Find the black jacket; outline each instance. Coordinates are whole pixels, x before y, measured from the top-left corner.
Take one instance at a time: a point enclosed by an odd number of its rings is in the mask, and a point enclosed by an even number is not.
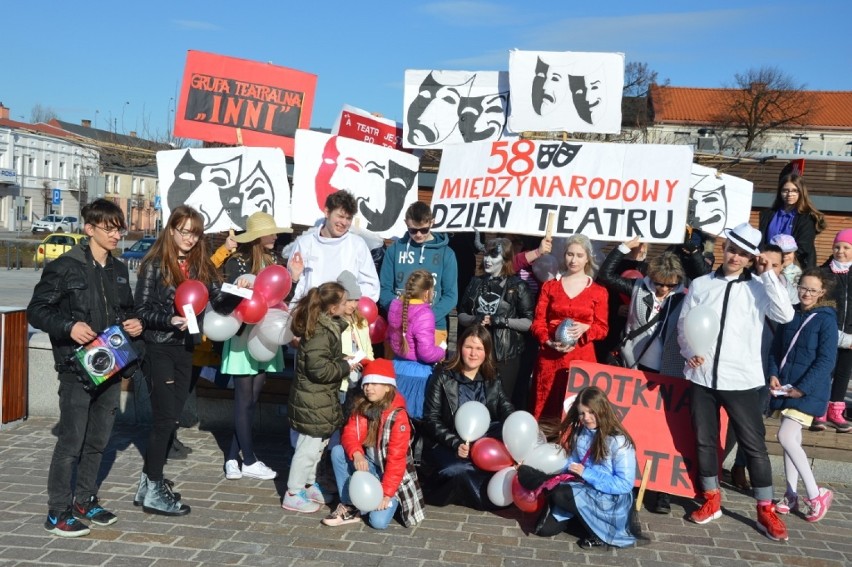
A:
[[[136,317],[127,266],[109,254],[105,266],[96,265],[88,244],[81,244],[46,265],[27,309],[28,320],[33,326],[42,330],[50,336],[55,361],[58,369],[79,345],[70,338],[71,329],[78,322],[86,322],[97,334],[113,324]]]
[[[817,261],[815,248],[816,228],[816,223],[813,217],[809,214],[804,214],[798,213],[795,218],[792,228],[792,236],[795,240],[797,245],[796,257],[800,265],[803,270],[817,266]],[[768,244],[767,233],[769,225],[777,209],[767,209],[760,212],[759,217],[759,229],[763,236],[764,240],[763,244]]]
[[[464,441],[457,435],[455,425],[455,415],[459,406],[459,380],[469,381],[468,378],[458,373],[439,366],[430,378],[426,387],[423,416],[424,433],[432,442],[445,446],[455,451]],[[474,380],[485,381],[486,402],[492,421],[504,421],[515,409],[503,391],[499,377],[489,381],[485,380],[480,374]]]
[[[534,316],[535,300],[526,283],[519,276],[509,276],[505,281],[505,292],[491,317],[490,329],[494,345],[493,353],[495,360],[501,362],[518,356],[524,351],[525,341],[523,333],[509,327],[508,319],[526,319],[531,323]],[[460,314],[465,314],[481,321],[483,315],[478,304],[480,298],[486,290],[489,281],[496,281],[486,276],[479,276],[471,280],[460,303]],[[490,297],[499,296],[503,288],[495,288]]]
[[[830,267],[832,258],[830,258],[820,267],[823,271],[834,283],[833,297],[836,303],[836,308],[838,324],[838,329],[843,332],[848,334],[852,334],[852,277],[849,272],[840,274],[832,272]]]
[[[146,343],[176,345],[186,344],[189,336],[188,331],[181,331],[172,325],[171,319],[178,314],[174,302],[176,287],[165,285],[159,259],[154,259],[138,273],[136,292],[136,311],[145,326],[144,337]],[[222,314],[228,314],[242,301],[239,296],[221,292],[221,285],[218,281],[208,284],[209,302],[213,309]],[[203,318],[203,313],[198,313],[197,317],[200,325]]]

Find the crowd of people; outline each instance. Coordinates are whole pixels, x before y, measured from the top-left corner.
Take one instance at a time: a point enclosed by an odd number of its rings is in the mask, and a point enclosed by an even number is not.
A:
[[[501,439],[503,424],[516,410],[528,410],[568,457],[560,471],[549,474],[521,463],[516,474],[524,489],[545,496],[533,533],[551,537],[577,522],[584,532],[580,547],[635,545],[641,536],[632,514],[637,450],[602,390],[589,386],[565,408],[568,369],[573,361],[602,362],[689,380],[701,504],[688,519],[700,525],[721,517],[718,449],[720,434],[719,408],[725,408],[739,448],[736,467],[748,475],[757,505],[757,527],[774,541],[789,538],[782,515],[799,509],[807,521],[819,521],[831,507],[832,492],[817,484],[802,445],[802,429],[849,431],[844,400],[852,368],[852,307],[851,303],[852,227],[836,233],[832,256],[819,266],[814,240],[826,222],[811,202],[801,176],[782,176],[773,207],[760,216],[760,229],[745,223],[726,231],[718,266],[703,236],[688,231],[686,240],[649,259],[646,244],[635,238],[614,247],[600,265],[593,242],[579,233],[566,238],[555,277],[542,277],[535,264],[555,247],[548,236],[526,250],[508,235],[488,240],[481,248],[481,274],[460,282],[460,264],[468,266],[474,258],[457,258],[448,235],[432,232],[432,212],[427,204],[415,201],[405,212],[406,233],[377,255],[351,227],[358,203],[348,191],[329,194],[321,226],[298,237],[283,257],[275,237],[291,231],[263,212],[249,217],[246,230],[211,255],[203,237],[203,218],[189,206],[178,206],[141,265],[135,294],[130,290],[127,268],[111,254],[125,228],[122,212],[110,201],[96,200],[81,211],[88,240],[46,267],[27,310],[32,324],[50,334],[59,377],[60,420],[49,474],[47,531],[66,538],[89,534],[88,524],[111,525],[118,518],[98,503],[96,475],[111,429],[119,388],[85,388],[70,357],[110,325],[118,325],[132,341],[143,344],[141,369],[150,392],[153,421],[134,503],[148,513],[177,517],[191,512],[163,470],[191,384],[193,351],[201,336],[191,317],[175,308],[175,291],[182,282],[196,279],[207,289],[210,310],[223,316],[232,313],[243,298],[223,290],[223,282],[252,289],[255,276],[268,266],[285,264],[293,284],[289,296],[292,342],[260,362],[248,347],[253,325],[245,324],[222,345],[219,371],[234,378],[234,435],[223,458],[225,479],[274,479],[278,474],[254,454],[252,420],[268,372],[282,371],[288,348],[296,354],[287,414],[294,451],[281,507],[300,514],[334,506],[321,523],[330,527],[366,520],[376,529],[385,529],[396,516],[405,527],[424,520],[426,507],[453,503],[480,509],[497,508],[486,492],[491,475],[472,462],[471,443],[456,430],[455,417],[463,403],[478,402],[488,409],[487,437]],[[765,415],[779,416],[787,487],[781,499],[775,501],[764,427]],[[719,332],[700,352],[686,339],[685,325],[691,311],[701,307],[719,315]],[[373,509],[359,509],[353,479],[362,471],[379,479],[382,497]],[[358,306],[363,297],[375,302],[388,320],[387,340],[376,343]],[[337,493],[316,480],[324,453],[329,452]],[[459,328],[454,353],[449,349],[449,315],[457,307]],[[670,497],[658,492],[651,511],[670,513]]]

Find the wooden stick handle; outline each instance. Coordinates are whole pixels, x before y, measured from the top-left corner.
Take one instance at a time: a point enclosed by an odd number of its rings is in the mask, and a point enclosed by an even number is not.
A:
[[[545,235],[546,238],[552,238],[555,222],[556,212],[549,212],[548,214]]]
[[[641,510],[645,492],[649,480],[652,467],[652,462],[649,458],[645,464],[639,490],[635,503],[635,509],[637,512]]]

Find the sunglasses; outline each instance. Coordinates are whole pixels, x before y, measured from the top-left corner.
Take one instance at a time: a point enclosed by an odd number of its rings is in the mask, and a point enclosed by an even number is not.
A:
[[[681,284],[679,282],[675,283],[669,283],[663,282],[653,281],[654,286],[658,288],[664,287],[670,289],[676,287]]]
[[[412,235],[420,234],[425,235],[429,233],[432,227],[428,226],[426,227],[419,228],[415,228],[409,227],[408,230],[409,234]]]

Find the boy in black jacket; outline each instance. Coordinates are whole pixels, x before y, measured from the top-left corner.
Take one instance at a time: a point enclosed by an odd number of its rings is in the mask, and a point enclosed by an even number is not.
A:
[[[99,525],[109,525],[117,521],[116,516],[99,505],[97,495],[97,476],[104,450],[110,438],[120,394],[119,380],[110,380],[91,394],[85,389],[69,359],[77,347],[88,343],[109,326],[119,323],[130,337],[139,336],[144,328],[135,314],[127,267],[111,255],[126,228],[122,210],[110,201],[99,199],[81,209],[85,233],[90,241],[75,247],[45,267],[27,310],[30,323],[49,334],[59,381],[60,418],[56,429],[57,439],[48,475],[48,516],[44,525],[47,531],[61,537],[83,537],[91,531],[80,519]],[[76,468],[76,486],[71,486]]]

